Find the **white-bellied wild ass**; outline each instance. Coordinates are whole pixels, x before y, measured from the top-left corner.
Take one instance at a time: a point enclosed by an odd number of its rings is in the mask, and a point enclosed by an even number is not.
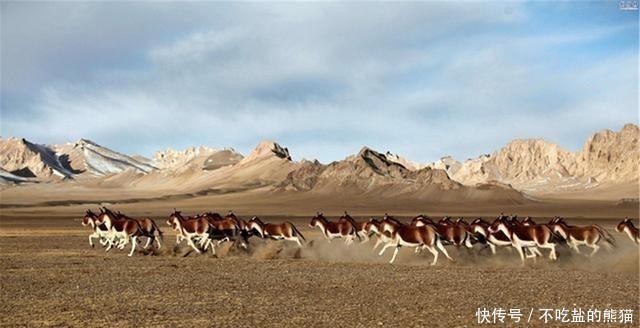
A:
[[[330,243],[332,239],[341,238],[345,238],[345,244],[350,245],[357,236],[357,232],[355,222],[343,216],[338,222],[332,222],[327,220],[322,213],[318,212],[311,220],[309,224],[309,228],[319,228],[322,233]]]
[[[217,245],[225,241],[233,241],[235,246],[239,240],[241,246],[247,249],[247,241],[242,234],[242,230],[238,224],[237,218],[228,215],[223,218],[220,214],[212,212],[207,212],[202,214],[198,214],[195,218],[204,218],[209,222],[210,228],[209,238],[218,241]]]
[[[104,246],[108,245],[109,239],[108,241],[109,235],[109,230],[105,224],[98,224],[97,221],[98,218],[96,214],[91,211],[92,210],[86,209],[85,215],[82,219],[82,226],[90,226],[93,232],[89,237],[89,243],[91,247],[94,247],[93,239],[98,238],[99,242]]]
[[[260,237],[264,239],[285,240],[297,242],[299,246],[303,247],[303,242],[307,242],[305,238],[295,226],[290,222],[285,222],[277,224],[262,222],[258,217],[254,217],[247,222],[248,228],[250,230],[254,230]]]
[[[501,231],[493,232],[489,231],[490,223],[481,218],[478,218],[473,221],[467,226],[467,230],[478,235],[482,235],[486,241],[493,255],[497,254],[496,253],[496,247],[512,246],[511,240]]]
[[[338,222],[347,221],[352,224],[355,230],[355,236],[359,241],[363,241],[365,242],[369,240],[369,235],[366,230],[366,225],[368,221],[358,221],[354,220],[345,210],[343,217],[342,215],[339,219]]]
[[[247,247],[249,243],[249,239],[253,234],[253,230],[248,228],[248,223],[243,219],[238,217],[230,210],[226,216],[225,215],[225,219],[233,220],[239,228],[240,232],[245,248]]]
[[[147,242],[143,248],[146,249],[153,244],[153,241],[157,243],[159,250],[161,247],[161,241],[163,238],[163,233],[156,224],[154,220],[148,217],[139,219],[130,217],[120,212],[119,211],[115,213],[109,209],[105,207],[103,207],[104,212],[106,212],[113,217],[120,219],[129,219],[137,221],[139,224],[141,229],[142,235],[147,238]]]
[[[115,240],[120,239],[124,241],[117,246],[122,249],[131,241],[131,249],[128,256],[132,256],[137,246],[137,238],[143,235],[143,233],[139,223],[135,220],[126,218],[120,219],[113,215],[104,211],[98,216],[97,223],[105,225],[109,231],[109,243],[106,250],[107,252],[113,247]]]
[[[368,239],[365,232],[364,231],[364,227],[366,223],[366,221],[360,222],[355,221],[347,212],[348,211],[344,211],[344,215],[339,218],[338,222],[348,222],[353,226],[354,230],[354,236],[359,240],[357,241],[362,241],[364,237]]]
[[[525,226],[519,223],[511,223],[506,216],[501,216],[494,221],[489,228],[490,232],[494,233],[501,230],[511,241],[512,246],[519,252],[523,265],[525,261],[525,257],[523,248],[528,247],[538,247],[550,249],[550,253],[549,258],[553,260],[557,260],[556,247],[556,237],[553,232],[548,226],[544,225]]]
[[[372,236],[374,235],[377,236],[377,240],[373,248],[374,250],[381,244],[385,244],[391,241],[391,238],[381,233],[383,231],[382,226],[382,220],[379,220],[372,218],[366,223],[365,228],[368,234]],[[395,229],[392,230],[395,231]]]
[[[443,243],[458,246],[458,247],[463,245],[469,248],[473,248],[472,238],[471,234],[467,230],[465,225],[460,222],[462,221],[455,222],[451,221],[450,218],[446,217],[436,223],[428,217],[423,215],[420,215],[412,219],[411,225],[416,227],[423,226],[432,226],[441,236]]]
[[[202,217],[194,218],[184,218],[181,213],[181,212],[174,209],[174,211],[168,218],[166,222],[178,234],[177,243],[183,239],[187,240],[188,245],[192,247],[198,254],[204,252],[194,243],[198,241],[200,246],[206,251],[210,245],[212,247],[212,251],[215,255],[215,250],[209,237],[210,229],[210,225],[206,218]]]
[[[388,247],[395,247],[393,255],[389,263],[393,263],[395,260],[400,247],[412,247],[416,248],[416,253],[423,248],[428,250],[433,254],[434,259],[431,265],[437,264],[438,254],[436,247],[450,260],[454,261],[448,254],[446,250],[443,246],[439,234],[433,226],[419,226],[401,225],[392,232],[386,231],[379,232],[390,240],[382,249],[379,254],[381,256]]]
[[[556,233],[566,240],[567,244],[578,253],[581,253],[578,246],[583,245],[587,246],[593,249],[590,256],[593,256],[599,249],[598,242],[603,239],[606,241],[609,247],[616,245],[612,237],[605,229],[600,226],[595,224],[582,227],[568,225],[561,217],[555,217],[549,222],[548,226]]]
[[[626,233],[629,238],[635,243],[640,245],[640,233],[639,229],[635,227],[632,220],[628,218],[626,218],[626,219],[620,222],[616,227],[616,231],[620,232],[621,233]]]
[[[393,217],[385,213],[384,217],[380,220],[370,219],[366,226],[367,232],[371,235],[376,235],[378,238],[373,248],[375,250],[381,244],[386,244],[392,241],[388,234],[384,234],[383,232],[387,232],[392,233],[396,231],[403,224],[397,220]]]

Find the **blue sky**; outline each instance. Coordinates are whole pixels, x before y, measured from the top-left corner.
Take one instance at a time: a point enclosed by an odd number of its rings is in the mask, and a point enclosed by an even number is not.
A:
[[[194,145],[235,148],[246,154],[262,139],[275,140],[289,148],[295,158],[317,158],[324,162],[341,159],[366,145],[381,151],[388,150],[424,163],[448,154],[462,160],[495,150],[515,138],[543,138],[576,151],[591,133],[606,128],[618,130],[625,123],[638,121],[638,12],[620,11],[616,2],[528,2],[318,3],[105,3],[23,3],[2,1],[1,136],[19,136],[41,143],[61,143],[85,137],[118,151],[148,155],[167,147],[178,149]]]

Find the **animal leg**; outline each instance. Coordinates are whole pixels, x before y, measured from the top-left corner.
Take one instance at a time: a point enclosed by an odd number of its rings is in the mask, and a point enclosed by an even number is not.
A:
[[[147,241],[144,247],[142,248],[147,249],[149,246],[153,241],[155,239],[151,236],[150,235],[147,239]]]
[[[466,235],[465,240],[465,246],[470,249],[471,248],[473,247],[473,243],[472,245],[471,239],[469,235]]]
[[[374,250],[382,243],[382,239],[379,237],[378,237],[375,244],[373,248]]]
[[[516,248],[520,256],[523,267],[525,263],[525,257],[524,253],[523,248],[518,245],[514,245],[514,248]]]
[[[383,256],[382,255],[387,248],[390,247],[395,246],[390,243],[388,243],[385,245],[384,246],[379,253],[379,256]]]
[[[579,254],[581,254],[581,253],[577,244],[578,243],[572,242],[574,243],[571,243],[572,248]]]
[[[90,235],[89,236],[89,243],[92,248],[94,247],[93,240],[93,239],[96,235],[95,233]]]
[[[594,256],[598,251],[600,247],[595,243],[591,245],[589,245],[593,250],[591,254],[590,255],[590,256]]]
[[[438,239],[436,243],[437,248],[444,254],[446,258],[452,261],[456,261],[452,258],[451,258],[446,250],[439,239]]]
[[[196,250],[196,252],[200,254],[201,253],[203,252],[195,245],[195,244],[192,238],[188,238],[187,240],[189,245],[195,250]]]
[[[216,254],[215,246],[211,240],[208,240],[206,246],[209,247],[210,245],[212,254],[213,255],[217,257],[217,252]],[[206,247],[205,250],[206,252]]]
[[[537,256],[542,256],[542,255],[538,249],[534,247],[527,247],[526,250],[530,253],[526,254],[526,258],[533,258],[535,262]]]
[[[552,260],[557,260],[556,246],[554,243],[550,243],[548,242],[539,246],[541,247],[550,249],[549,259]]]
[[[353,244],[353,240],[354,240],[353,236],[349,236],[345,238],[345,244],[348,246],[352,244]]]
[[[397,245],[394,251],[393,255],[389,263],[391,263],[389,264],[393,263],[396,257],[399,250],[399,246],[398,248]]]
[[[137,244],[137,236],[133,236],[132,238],[131,236],[131,241],[132,247],[131,245],[131,250],[128,256],[131,257],[133,254],[136,248]]]
[[[425,246],[426,249],[430,251],[433,255],[434,256],[434,260],[432,261],[430,265],[432,266],[436,264],[437,262],[438,257],[438,253],[436,249],[432,246]]]
[[[489,246],[492,253],[492,255],[496,255],[496,247],[493,243],[489,243]]]
[[[105,252],[109,252],[113,245],[113,243],[111,239],[109,239],[108,242],[108,244],[105,250]]]

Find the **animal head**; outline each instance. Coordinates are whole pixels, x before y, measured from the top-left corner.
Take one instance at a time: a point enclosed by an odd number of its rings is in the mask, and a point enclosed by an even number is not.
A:
[[[254,217],[250,219],[247,223],[247,228],[249,231],[253,230],[257,231],[261,238],[264,238],[264,225],[262,221],[257,217],[254,216]]]
[[[320,222],[322,222],[326,221],[326,218],[324,217],[322,212],[317,212],[315,216],[313,217],[312,218],[309,224],[309,227],[312,228],[316,227]]]
[[[466,226],[470,225],[464,220],[464,218],[463,217],[459,217],[456,221],[456,224]]]
[[[619,223],[616,227],[616,231],[621,232],[623,232],[626,227],[630,227],[629,228],[633,227],[633,224],[630,218],[625,218],[624,220]]]
[[[444,224],[446,225],[453,224],[453,223],[450,218],[449,216],[446,216],[444,217],[440,220],[439,221],[440,224]]]
[[[365,231],[369,234],[371,233],[375,233],[378,234],[380,230],[380,221],[372,218],[367,222],[365,224],[365,228],[364,226]]]
[[[89,209],[87,209],[82,219],[82,225],[85,226],[92,225],[95,223],[96,215]]]
[[[347,211],[344,211],[344,215],[339,218],[341,219],[345,219],[352,220],[352,218],[348,213]]]
[[[494,222],[489,226],[489,230],[491,233],[495,233],[499,231],[501,227],[506,227],[509,222],[509,218],[503,215],[494,220]]]
[[[178,226],[179,220],[183,219],[182,218],[181,212],[177,210],[174,207],[174,212],[170,214],[167,220],[166,219],[166,224],[172,227],[172,229],[177,230]]]
[[[522,221],[521,223],[524,225],[530,226],[532,225],[536,225],[535,221],[532,220],[531,217],[525,217]]]
[[[471,222],[470,225],[482,225],[486,223],[487,223],[484,219],[480,218],[477,218]]]
[[[229,210],[226,216],[225,217],[225,218],[229,218],[232,219],[237,220],[237,217],[232,210]]]
[[[101,213],[96,217],[95,222],[98,224],[104,224],[105,222],[113,220],[113,218],[108,212],[101,210]]]

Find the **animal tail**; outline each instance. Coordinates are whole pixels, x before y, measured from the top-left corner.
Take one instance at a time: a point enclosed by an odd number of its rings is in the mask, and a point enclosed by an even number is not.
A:
[[[358,233],[357,226],[356,222],[345,212],[345,214],[344,218],[352,225],[352,229],[353,233],[358,239],[358,241],[361,241],[361,238]]]
[[[442,241],[443,239],[443,235],[433,226],[428,226],[426,227],[430,227],[433,232],[434,232],[436,239]]]
[[[295,235],[296,235],[302,239],[302,241],[306,243],[306,239],[303,235],[297,228],[294,224],[290,223],[290,224]]]
[[[613,237],[607,230],[600,226],[596,224],[592,225],[597,229],[601,237],[607,241],[610,245],[614,247],[616,246],[615,241]]]
[[[164,241],[163,236],[163,231],[159,229],[159,228],[155,222],[155,221],[151,219],[151,222],[154,228],[158,233],[158,238],[159,236],[160,240]]]

